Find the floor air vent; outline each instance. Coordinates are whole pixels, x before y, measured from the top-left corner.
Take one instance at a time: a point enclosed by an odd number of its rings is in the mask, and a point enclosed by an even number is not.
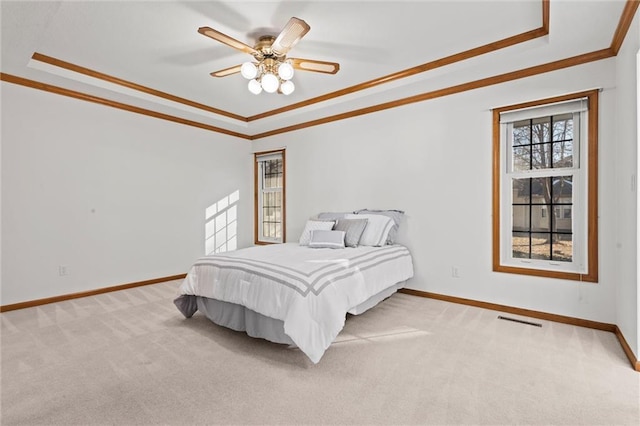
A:
[[[528,325],[539,327],[542,327],[542,324],[538,323],[531,322],[514,318],[511,318],[502,316],[498,316],[498,319],[515,322]]]

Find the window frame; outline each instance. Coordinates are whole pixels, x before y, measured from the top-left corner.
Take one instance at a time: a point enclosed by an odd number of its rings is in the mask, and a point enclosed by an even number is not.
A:
[[[286,160],[285,149],[274,150],[258,152],[254,153],[254,244],[258,245],[277,244],[286,242]],[[281,198],[282,202],[281,211],[281,239],[262,239],[261,234],[262,212],[263,212],[262,203],[262,195],[263,191],[262,184],[262,177],[260,169],[260,157],[280,155],[282,162],[282,175]]]
[[[493,191],[492,195],[493,261],[493,271],[500,272],[598,283],[598,231],[597,227],[598,195],[597,187],[598,177],[598,101],[599,89],[528,102],[493,109]],[[579,272],[567,270],[561,266],[557,268],[551,265],[542,266],[535,262],[529,265],[514,266],[512,262],[504,262],[503,248],[505,239],[503,234],[505,223],[502,219],[502,213],[511,210],[511,197],[505,197],[505,188],[501,187],[501,182],[511,154],[507,154],[507,148],[504,131],[505,126],[500,123],[500,114],[511,111],[544,106],[550,104],[577,100],[586,97],[587,106],[586,123],[582,123],[580,127],[587,132],[586,139],[579,146],[580,167],[586,168],[582,182],[583,188],[582,195],[578,198],[582,205],[572,205],[572,211],[574,215],[582,211],[586,212],[586,217],[582,218],[584,228],[581,246],[577,250],[583,250],[583,259],[586,263],[585,269]],[[563,175],[563,169],[556,169],[558,174]],[[576,252],[574,247],[574,257]]]

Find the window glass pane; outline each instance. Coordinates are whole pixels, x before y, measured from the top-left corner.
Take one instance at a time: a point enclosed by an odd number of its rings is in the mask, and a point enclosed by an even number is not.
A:
[[[531,142],[530,138],[531,134],[530,119],[513,123],[512,137],[513,141],[512,152],[512,168],[516,171],[529,170],[531,166],[530,164],[531,158]]]
[[[534,259],[551,260],[551,234],[545,233],[533,233],[531,236],[531,258]]]
[[[513,204],[524,203],[530,203],[530,181],[529,177],[524,179],[512,179],[513,197]]]
[[[523,231],[527,232],[530,228],[530,206],[526,205],[514,205],[512,211],[512,221],[513,231]]]
[[[556,216],[554,219],[554,227],[553,232],[572,233],[572,229],[573,225],[572,221],[571,208],[570,206],[556,206]]]
[[[542,143],[540,144],[536,144],[531,146],[532,152],[531,165],[531,169],[547,169],[552,167],[552,143]]]
[[[512,256],[515,258],[530,258],[530,239],[528,233],[520,232],[512,232]]]
[[[555,176],[550,178],[553,182],[553,203],[558,204],[571,205],[573,202],[573,180],[572,176]]]
[[[550,231],[550,219],[547,213],[549,208],[545,205],[531,205],[531,226],[530,230],[536,232],[541,232]]]
[[[531,133],[530,120],[525,120],[513,123],[513,146],[524,145],[530,145],[531,143],[530,137]]]
[[[520,146],[514,146],[512,150],[512,167],[514,171],[518,171],[529,170],[531,167],[531,149],[529,145]]]
[[[571,262],[573,257],[573,234],[563,234],[553,233],[552,236],[552,244],[553,248],[552,253],[552,260],[556,261],[560,261]]]
[[[539,178],[531,178],[531,197],[532,203],[537,204],[551,204],[551,181],[549,177],[543,177]]]
[[[553,144],[553,150],[552,154],[553,168],[573,168],[573,141],[569,141],[557,142]]]
[[[564,115],[553,116],[553,150],[552,155],[554,168],[573,167],[573,114],[564,114]]]
[[[551,117],[542,117],[531,120],[531,144],[537,144],[550,142]]]
[[[552,117],[553,121],[553,141],[560,141],[573,140],[573,114],[564,114],[560,115],[556,115]]]
[[[283,175],[282,160],[280,159],[274,159],[274,160],[263,161],[263,174],[264,172],[263,180],[264,184],[264,189],[280,188],[282,184],[282,173]]]

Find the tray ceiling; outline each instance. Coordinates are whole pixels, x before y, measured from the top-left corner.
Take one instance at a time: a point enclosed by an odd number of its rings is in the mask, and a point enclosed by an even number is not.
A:
[[[630,8],[625,0],[581,1],[551,0],[545,17],[545,1],[524,1],[233,1],[183,2],[165,1],[143,2],[65,1],[59,2],[1,1],[2,77],[10,76],[40,83],[183,120],[251,136],[448,87],[609,48],[621,20]],[[198,27],[209,26],[252,46],[260,35],[277,34],[292,16],[304,19],[312,29],[294,48],[289,56],[339,62],[341,70],[335,75],[297,71],[294,77],[296,90],[292,95],[268,94],[253,95],[246,89],[247,81],[238,74],[222,78],[213,78],[208,73],[247,61],[252,57],[197,33]]]

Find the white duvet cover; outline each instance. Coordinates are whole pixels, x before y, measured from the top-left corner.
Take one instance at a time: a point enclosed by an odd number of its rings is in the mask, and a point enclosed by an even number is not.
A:
[[[323,249],[311,248],[294,243],[252,247],[226,253],[202,257],[194,263],[179,290],[179,294],[201,296],[242,305],[260,314],[284,321],[284,331],[313,362],[317,363],[343,327],[347,312],[372,296],[413,276],[412,258],[407,248],[400,245],[338,249]]]

